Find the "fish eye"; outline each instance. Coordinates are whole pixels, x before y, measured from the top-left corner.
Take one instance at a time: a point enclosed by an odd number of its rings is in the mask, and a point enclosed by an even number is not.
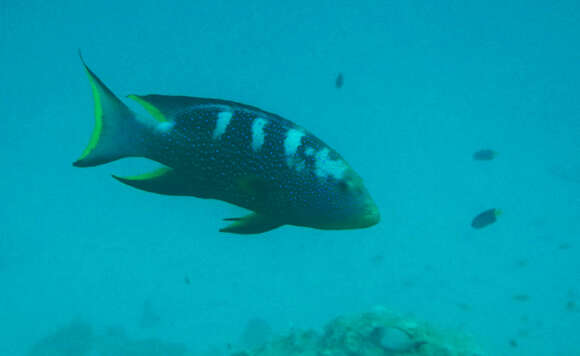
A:
[[[341,192],[357,195],[357,196],[360,195],[364,194],[364,190],[361,184],[360,184],[356,181],[350,178],[340,180],[337,184]]]
[[[360,187],[351,179],[350,178],[346,178],[346,179],[339,180],[338,183],[339,189],[343,192],[354,192],[358,193],[360,191]]]
[[[349,190],[350,188],[350,183],[344,180],[340,180],[338,183],[338,186],[341,191],[345,192]]]

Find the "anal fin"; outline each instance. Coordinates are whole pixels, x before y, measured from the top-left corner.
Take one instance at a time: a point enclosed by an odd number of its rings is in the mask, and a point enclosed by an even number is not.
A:
[[[149,192],[166,195],[183,196],[193,196],[201,198],[208,198],[204,189],[204,184],[199,180],[189,175],[177,171],[171,168],[163,167],[151,172],[140,175],[128,177],[121,177],[113,175],[114,178],[123,183],[135,188]]]
[[[240,218],[228,218],[223,220],[228,221],[235,221],[224,228],[220,229],[220,232],[225,232],[239,234],[257,234],[269,231],[284,225],[284,224],[269,216],[257,213],[252,213]]]

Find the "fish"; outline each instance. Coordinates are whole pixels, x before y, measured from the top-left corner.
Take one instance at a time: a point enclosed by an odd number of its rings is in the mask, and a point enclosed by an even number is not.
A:
[[[335,87],[338,89],[342,88],[342,87],[344,83],[344,78],[342,73],[338,73],[338,74],[335,81]]]
[[[483,161],[487,161],[492,160],[497,157],[498,153],[497,152],[490,149],[483,149],[478,151],[473,154],[473,159],[476,160]]]
[[[137,114],[119,99],[97,76],[80,57],[91,86],[95,108],[95,126],[88,145],[73,165],[77,167],[92,167],[129,157],[141,157],[160,163],[161,167],[148,173],[124,177],[113,175],[118,181],[139,190],[171,196],[186,196],[223,201],[251,211],[246,216],[223,219],[231,223],[218,231],[237,234],[259,234],[287,225],[327,230],[361,229],[376,225],[380,220],[379,210],[359,174],[332,148],[301,126],[278,115],[256,107],[228,100],[181,96],[131,94],[127,96],[142,106],[148,114]]]
[[[498,216],[502,214],[502,211],[498,209],[493,208],[484,211],[476,216],[472,221],[471,226],[476,229],[480,229],[489,225],[495,222]]]
[[[559,249],[564,250],[570,249],[571,248],[571,244],[567,242],[564,242],[558,245]]]
[[[513,298],[515,301],[524,302],[529,301],[530,297],[529,295],[525,294],[517,294],[513,296]]]

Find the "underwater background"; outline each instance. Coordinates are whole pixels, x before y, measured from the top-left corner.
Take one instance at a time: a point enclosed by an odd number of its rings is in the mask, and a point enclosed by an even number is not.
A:
[[[3,166],[0,178],[0,355],[25,355],[41,339],[78,319],[98,330],[121,329],[131,338],[153,338],[186,345],[191,354],[235,348],[249,320],[262,320],[277,334],[296,328],[319,328],[337,315],[360,313],[380,304],[443,327],[471,333],[489,355],[580,355],[580,99],[580,3],[576,1],[292,1],[37,1],[0,1],[0,156]],[[138,174],[156,165],[134,158],[86,170],[72,167],[88,141],[95,121],[91,89],[76,51],[80,50],[91,69],[122,99],[128,94],[165,94],[220,98],[258,106],[302,125],[338,151],[364,179],[382,214],[381,224],[364,230],[324,231],[287,226],[258,236],[221,235],[222,219],[243,213],[242,209],[217,201],[149,194],[117,183],[110,174]],[[490,207],[503,210],[496,223],[479,230],[471,228],[471,218]],[[499,153],[492,161],[473,160],[474,151],[490,148]],[[334,84],[339,72],[343,77],[342,88]]]

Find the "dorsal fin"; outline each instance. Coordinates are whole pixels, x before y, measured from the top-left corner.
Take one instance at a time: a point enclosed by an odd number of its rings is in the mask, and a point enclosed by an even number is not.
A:
[[[161,122],[171,121],[171,119],[175,117],[175,115],[190,108],[201,105],[224,105],[235,109],[236,108],[245,109],[262,113],[266,115],[278,116],[256,107],[236,102],[218,99],[204,98],[181,96],[157,95],[156,94],[141,96],[132,94],[127,97],[134,100],[141,105],[156,119]]]
[[[132,94],[127,97],[134,100],[141,105],[156,119],[161,122],[171,121],[171,119],[177,114],[191,107],[211,103],[210,99],[197,98],[182,96],[150,95],[141,96]]]

